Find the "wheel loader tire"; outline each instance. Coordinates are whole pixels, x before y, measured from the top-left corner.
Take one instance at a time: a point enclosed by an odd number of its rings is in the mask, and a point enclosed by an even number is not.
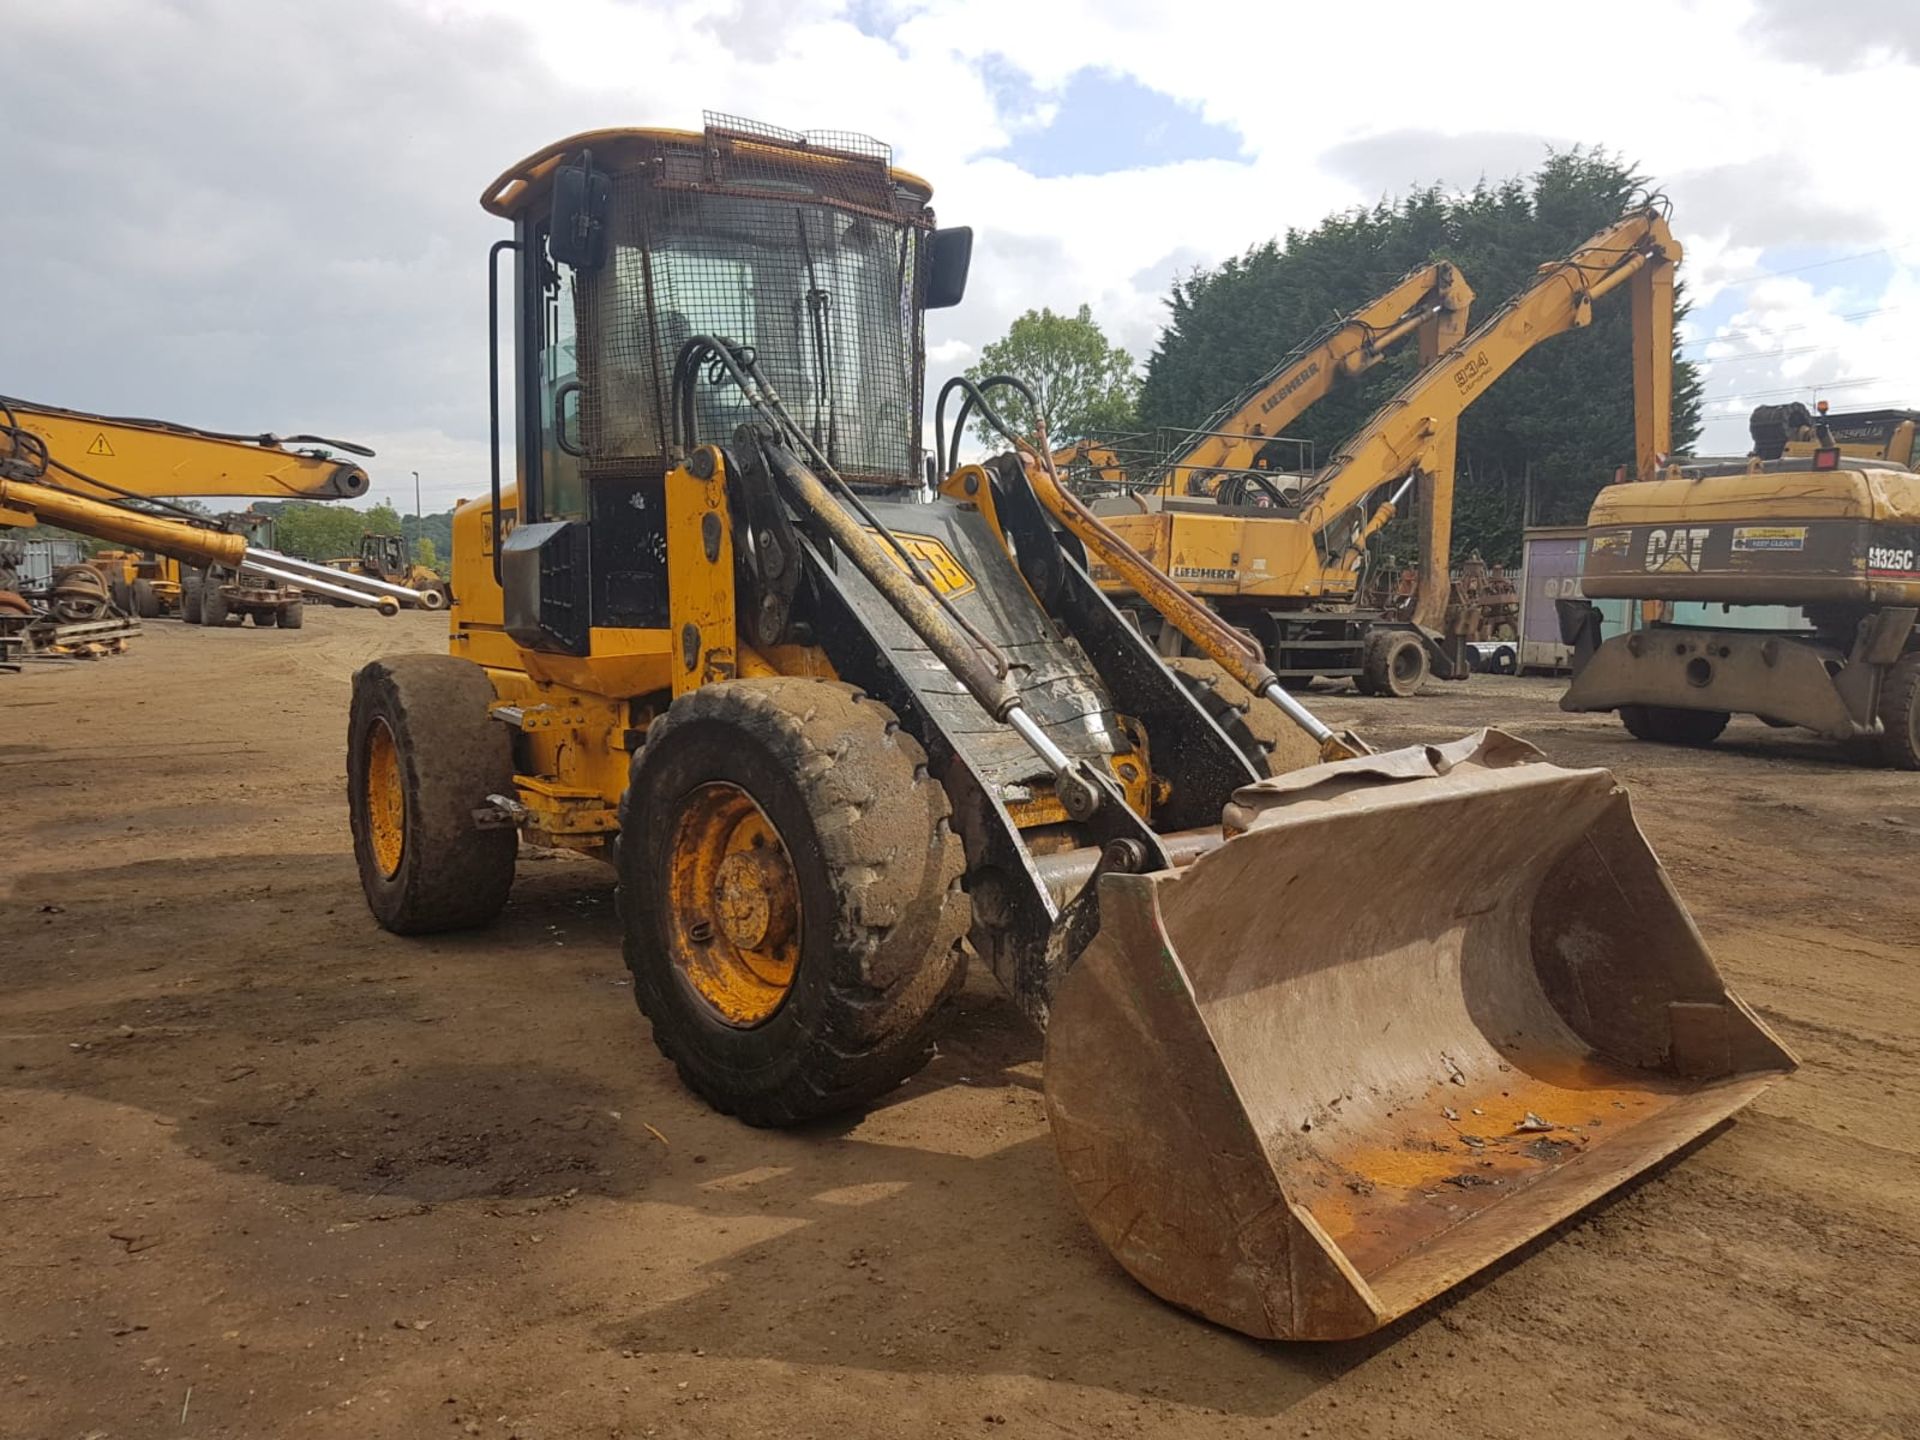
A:
[[[124,615],[131,615],[135,613],[131,589],[124,578],[116,576],[107,581],[108,597],[113,608]]]
[[[513,880],[518,838],[512,825],[483,828],[474,819],[489,795],[513,793],[513,757],[509,729],[488,716],[494,688],[480,667],[457,657],[422,654],[389,657],[369,663],[354,675],[348,737],[348,800],[355,856],[368,906],[381,926],[397,934],[422,934],[480,926],[494,919],[504,904]]]
[[[202,583],[200,604],[201,622],[204,626],[219,628],[226,625],[230,612],[228,600],[219,577],[209,574]]]
[[[1251,694],[1216,663],[1199,657],[1176,657],[1164,663],[1197,698],[1204,709],[1262,776],[1282,774],[1319,762],[1318,746],[1267,698]]]
[[[304,602],[294,601],[283,606],[278,613],[278,626],[283,629],[296,630],[304,627]]]
[[[162,611],[158,595],[152,582],[144,578],[134,579],[131,585],[131,601],[134,614],[143,619],[157,618]]]
[[[1425,647],[1417,636],[1404,631],[1376,630],[1368,635],[1363,648],[1362,669],[1355,686],[1365,695],[1407,698],[1417,693],[1429,676],[1430,666]]]
[[[928,773],[925,754],[888,708],[839,682],[783,678],[716,683],[681,696],[651,728],[631,768],[618,855],[626,959],[657,1045],[690,1088],[718,1109],[755,1126],[789,1125],[865,1105],[916,1072],[929,1058],[934,1017],[962,980],[969,905],[959,885],[965,862],[944,790]]]
[[[1911,651],[1897,661],[1883,680],[1878,709],[1884,732],[1879,738],[1880,757],[1883,763],[1893,768],[1910,771],[1920,770],[1920,651]]]
[[[1622,723],[1636,739],[1657,743],[1702,747],[1713,744],[1730,720],[1729,712],[1695,710],[1653,705],[1623,705],[1618,709]]]
[[[182,577],[181,606],[181,614],[184,623],[195,626],[202,624],[202,578],[196,574],[188,574]]]

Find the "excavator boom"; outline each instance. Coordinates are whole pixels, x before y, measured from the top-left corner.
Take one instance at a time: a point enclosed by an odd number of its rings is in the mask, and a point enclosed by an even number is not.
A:
[[[69,488],[98,498],[175,496],[352,499],[367,494],[370,482],[365,468],[328,451],[369,458],[373,453],[361,446],[312,436],[246,436],[209,431],[161,421],[112,417],[0,396],[0,415],[12,429],[36,437]]]

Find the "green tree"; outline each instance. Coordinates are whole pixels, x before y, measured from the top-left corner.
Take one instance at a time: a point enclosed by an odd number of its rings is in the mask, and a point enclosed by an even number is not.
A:
[[[1620,215],[1646,185],[1645,177],[1602,150],[1551,153],[1533,174],[1452,194],[1432,186],[1374,207],[1331,216],[1310,230],[1295,230],[1174,285],[1169,323],[1149,361],[1139,407],[1144,425],[1198,426],[1325,324],[1384,290],[1409,270],[1435,257],[1456,261],[1476,292],[1475,316],[1483,320],[1532,281],[1538,266],[1565,254]],[[1491,561],[1517,561],[1528,486],[1533,492],[1536,524],[1581,522],[1593,494],[1633,452],[1630,321],[1624,293],[1601,301],[1588,333],[1552,339],[1527,355],[1464,414],[1461,425],[1454,527],[1455,560],[1476,548]],[[1418,360],[1409,347],[1305,414],[1293,428],[1321,463],[1412,375]],[[1697,368],[1675,352],[1674,448],[1685,452],[1699,435],[1701,386]]]
[[[431,537],[422,535],[416,543],[416,559],[418,564],[428,569],[438,571],[438,551]]]
[[[343,505],[320,502],[293,501],[277,506],[259,503],[254,507],[275,514],[275,539],[279,548],[298,557],[321,561],[359,555],[362,533],[401,534],[400,517],[391,505],[384,502],[364,511]]]
[[[1093,317],[1089,306],[1082,304],[1075,315],[1056,314],[1049,308],[1030,310],[1013,321],[1006,336],[984,347],[980,361],[966,372],[975,381],[994,375],[1009,374],[1025,382],[1034,392],[1050,444],[1057,445],[1093,435],[1110,435],[1133,429],[1140,384],[1131,355],[1121,347],[1111,344]],[[1032,433],[1035,420],[1023,400],[1004,390],[992,396],[996,408],[1019,433]],[[980,438],[989,445],[1001,443],[998,434],[982,423],[976,428]]]

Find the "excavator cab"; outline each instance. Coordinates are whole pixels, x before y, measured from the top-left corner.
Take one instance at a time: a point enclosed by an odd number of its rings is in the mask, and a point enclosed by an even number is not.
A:
[[[712,120],[704,132],[600,131],[551,145],[499,177],[482,203],[514,227],[495,259],[510,258],[517,480],[456,513],[449,655],[381,658],[356,674],[348,723],[348,795],[357,865],[376,921],[405,935],[486,924],[506,903],[519,836],[601,857],[615,866],[632,988],[658,1045],[694,1092],[751,1125],[790,1125],[871,1104],[926,1062],[945,1000],[977,957],[1046,1035],[1045,1091],[1064,1169],[1095,1230],[1134,1275],[1174,1302],[1257,1335],[1323,1339],[1362,1334],[1446,1288],[1709,1127],[1792,1062],[1720,982],[1609,776],[1559,769],[1503,736],[1376,756],[1296,704],[1242,638],[1155,570],[1062,488],[1045,436],[1013,433],[994,403],[1018,381],[951,382],[935,407],[935,455],[979,415],[1007,441],[988,464],[941,464],[926,487],[920,422],[926,313],[960,299],[970,235],[935,225],[930,188],[871,141]],[[1090,574],[1095,563],[1120,572],[1210,658],[1165,663]],[[1461,861],[1461,833],[1495,837]]]

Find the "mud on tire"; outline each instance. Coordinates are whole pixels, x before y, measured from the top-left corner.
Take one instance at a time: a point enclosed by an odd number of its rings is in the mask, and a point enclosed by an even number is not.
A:
[[[1407,698],[1417,693],[1430,674],[1430,666],[1426,651],[1418,636],[1405,631],[1375,630],[1368,634],[1363,644],[1361,674],[1356,680],[1356,688],[1364,695],[1399,698]]]
[[[862,1106],[916,1072],[929,1059],[935,1014],[962,980],[969,904],[959,885],[965,862],[943,789],[929,776],[924,752],[887,707],[836,681],[781,678],[717,683],[683,695],[652,726],[631,768],[618,855],[625,948],[638,1005],[651,1021],[655,1042],[689,1087],[717,1108],[756,1126],[788,1125]],[[751,799],[784,845],[797,898],[798,960],[779,1005],[756,1024],[730,1023],[673,958],[677,925],[670,885],[680,815],[698,789],[714,785],[736,787]]]
[[[466,659],[421,653],[374,660],[354,675],[349,724],[347,781],[355,856],[368,905],[382,927],[399,934],[419,934],[479,926],[493,919],[504,904],[513,879],[518,837],[512,826],[479,828],[473,816],[491,794],[513,792],[512,738],[505,726],[488,718],[493,689],[484,671]],[[398,819],[401,836],[397,855],[383,860],[375,834],[381,745],[391,744],[399,788]]]
[[[1920,770],[1920,650],[1909,652],[1893,665],[1883,680],[1878,709],[1884,732],[1878,739],[1878,757],[1886,766],[1909,771]]]

